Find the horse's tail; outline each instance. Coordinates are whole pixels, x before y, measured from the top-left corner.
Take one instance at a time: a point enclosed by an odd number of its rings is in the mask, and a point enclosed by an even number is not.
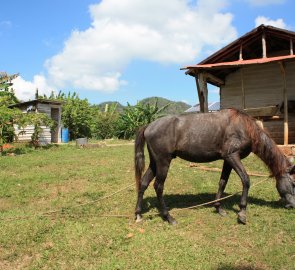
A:
[[[135,156],[134,160],[135,168],[135,175],[136,185],[137,191],[139,191],[141,186],[141,181],[142,173],[144,169],[145,165],[144,148],[145,143],[144,132],[146,128],[146,126],[141,128],[140,128],[136,135],[135,144]]]

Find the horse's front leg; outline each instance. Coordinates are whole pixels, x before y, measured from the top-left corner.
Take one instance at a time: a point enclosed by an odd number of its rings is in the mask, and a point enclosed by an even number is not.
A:
[[[242,163],[238,154],[239,153],[232,153],[226,160],[232,167],[234,169],[241,179],[243,187],[241,199],[239,207],[240,207],[240,210],[238,214],[238,221],[243,224],[246,224],[246,209],[247,205],[248,193],[250,186],[250,180],[248,175]]]
[[[219,183],[219,186],[218,191],[216,195],[216,200],[219,200],[223,194],[223,193],[225,189],[232,169],[228,162],[224,161],[223,167]],[[225,210],[221,207],[221,202],[219,201],[214,204],[215,207],[217,212],[222,216],[226,216],[227,214]]]
[[[153,179],[155,176],[155,169],[154,171],[150,165],[149,167],[143,176],[141,180],[141,183],[140,188],[138,191],[137,202],[135,210],[135,216],[136,222],[138,222],[142,221],[142,216],[141,211],[142,213],[142,208],[143,196],[145,191],[148,187],[150,183]]]

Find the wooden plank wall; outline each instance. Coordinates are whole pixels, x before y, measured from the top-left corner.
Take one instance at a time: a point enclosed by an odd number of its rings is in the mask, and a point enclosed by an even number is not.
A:
[[[23,142],[27,142],[31,141],[31,137],[34,131],[34,126],[32,125],[30,125],[24,128],[25,133],[24,134],[20,134],[23,130],[18,128],[18,126],[16,125],[14,125],[15,132],[18,136],[18,141]],[[51,143],[51,133],[49,128],[45,126],[41,126],[41,127],[43,130],[43,131],[40,136],[40,140],[39,140],[41,144],[46,144]]]
[[[48,115],[50,118],[51,116],[51,106],[48,104],[46,104],[38,103],[37,107],[37,111],[40,113],[44,113]]]
[[[243,75],[245,98],[245,108],[254,108],[282,104],[283,100],[283,81],[281,71],[278,63],[270,63],[266,64],[256,65],[243,67]],[[241,69],[228,75],[225,80],[225,85],[221,87],[220,91],[221,109],[228,108],[232,108],[243,109],[242,79]],[[265,121],[264,124],[265,129],[266,129],[277,143],[282,144],[283,142],[283,115],[281,115],[281,119],[273,121]],[[295,100],[295,62],[287,62],[285,64],[288,96],[288,100]],[[289,113],[289,144],[295,144],[295,115]]]
[[[284,144],[284,124],[283,119],[279,119],[281,120],[265,121],[263,123],[264,129],[267,131],[277,144]],[[289,113],[289,144],[295,144],[295,116],[294,114],[290,115]]]
[[[24,128],[25,133],[20,135],[18,135],[18,141],[23,142],[27,142],[31,141],[31,137],[34,131],[34,126],[30,125]],[[41,143],[39,144],[47,144],[51,143],[51,133],[50,128],[49,128],[45,126],[41,126],[41,127],[43,130],[40,136],[39,142]],[[50,118],[51,116],[51,108],[49,104],[38,104],[37,109],[37,111],[41,113],[46,113]],[[16,125],[14,126],[16,134],[18,134],[23,130],[18,129],[18,128]],[[24,111],[26,110],[22,109],[23,112],[26,112]]]

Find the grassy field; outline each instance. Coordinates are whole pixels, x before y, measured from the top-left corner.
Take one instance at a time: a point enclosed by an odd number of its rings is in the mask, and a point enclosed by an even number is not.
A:
[[[0,269],[209,269],[230,270],[295,269],[295,210],[285,210],[279,202],[274,180],[270,180],[250,189],[247,225],[239,225],[236,218],[240,196],[236,195],[223,203],[229,216],[223,219],[210,207],[175,212],[174,216],[179,224],[171,227],[157,215],[147,217],[151,213],[157,213],[157,203],[152,185],[146,192],[144,202],[144,221],[136,225],[133,219],[136,195],[133,186],[103,201],[98,200],[133,183],[133,147],[129,144],[110,147],[79,149],[72,145],[54,147],[32,151],[19,151],[21,155],[0,157]],[[220,173],[199,170],[176,158],[171,166],[165,188],[165,199],[170,209],[179,209],[214,199]],[[254,172],[267,173],[266,168],[254,155],[243,161],[248,171]],[[226,192],[230,194],[240,190],[242,185],[234,172],[230,178]],[[129,214],[131,218],[104,217],[105,214]],[[63,211],[45,217],[39,214],[59,209]],[[206,166],[221,167],[222,162],[214,162]],[[261,178],[251,177],[252,184],[257,183]],[[97,203],[83,205],[93,200]],[[125,142],[111,142],[120,144]]]

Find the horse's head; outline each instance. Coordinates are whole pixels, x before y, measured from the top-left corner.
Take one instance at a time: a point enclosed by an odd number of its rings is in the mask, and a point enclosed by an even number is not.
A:
[[[293,177],[295,173],[295,165],[294,165],[290,167],[289,167],[285,173],[279,178],[277,179],[276,186],[279,193],[281,197],[286,203],[286,208],[295,208],[295,181]]]

